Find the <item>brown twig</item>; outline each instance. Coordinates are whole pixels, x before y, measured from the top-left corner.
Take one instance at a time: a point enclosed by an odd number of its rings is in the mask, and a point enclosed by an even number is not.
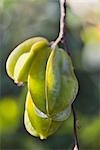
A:
[[[55,47],[56,47],[58,43],[62,42],[64,46],[64,49],[69,53],[68,45],[67,38],[67,33],[66,18],[66,11],[67,5],[66,4],[66,0],[60,0],[60,10],[61,14],[60,21],[60,30],[59,35],[55,42],[52,44],[52,48],[55,49]],[[73,150],[79,150],[79,146],[77,132],[77,122],[76,113],[74,108],[74,104],[73,102],[72,107],[73,119],[73,123],[74,137],[75,144]]]
[[[73,118],[73,122],[74,126],[73,124],[74,134],[74,138],[75,144],[73,150],[79,150],[79,145],[77,133],[77,120],[76,113],[74,107],[74,103],[72,103],[72,108]]]
[[[60,21],[60,30],[59,35],[55,42],[53,43],[52,48],[55,49],[55,48],[59,42],[61,42],[64,38],[65,30],[65,26],[66,22],[65,24],[66,20],[65,22],[66,18],[66,0],[60,0],[60,10],[61,14]]]

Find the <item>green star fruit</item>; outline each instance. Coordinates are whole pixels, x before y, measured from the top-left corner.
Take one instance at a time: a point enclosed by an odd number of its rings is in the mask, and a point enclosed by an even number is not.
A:
[[[71,105],[73,102],[77,94],[78,90],[78,82],[74,73],[73,65],[70,57],[64,50],[57,47],[53,50],[52,49],[49,45],[49,43],[45,38],[37,37],[25,41],[14,49],[8,58],[6,66],[7,72],[10,77],[17,83],[23,82],[27,82],[28,90],[26,101],[24,123],[25,121],[25,126],[28,132],[34,136],[39,137],[42,139],[46,139],[49,135],[53,134],[70,115],[71,111]]]

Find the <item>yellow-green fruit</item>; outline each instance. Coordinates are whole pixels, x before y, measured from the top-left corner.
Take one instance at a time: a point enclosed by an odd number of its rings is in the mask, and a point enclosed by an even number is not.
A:
[[[28,88],[28,93],[26,102],[25,115],[25,125],[28,132],[33,135],[36,136],[41,137],[39,138],[44,139],[55,132],[60,126],[69,116],[71,112],[71,105],[75,98],[77,94],[78,88],[78,83],[76,78],[74,72],[73,66],[70,58],[66,52],[64,50],[57,47],[53,50],[52,49],[49,45],[48,41],[46,39],[42,38],[38,37],[40,38],[33,38],[26,41],[20,45],[12,52],[7,61],[7,72],[10,77],[17,83],[22,82],[27,82]]]
[[[30,66],[32,62],[31,63],[33,56],[34,58],[34,51],[37,51],[35,50],[42,48],[40,47],[44,47],[48,45],[48,43],[46,39],[39,37],[35,37],[37,38],[32,38],[28,40],[25,41],[16,47],[11,53],[8,58],[6,65],[6,69],[8,74],[15,82],[19,82],[22,81],[22,82],[27,80],[27,77]]]
[[[56,118],[56,114],[58,117],[58,114],[62,112],[63,113],[67,109],[69,105],[71,105],[77,93],[78,87],[78,83],[76,78],[74,74],[72,63],[70,58],[66,52],[64,50],[56,48],[55,50],[51,51],[42,50],[38,51],[38,53],[34,60],[29,73],[28,80],[28,90],[29,90],[34,103],[39,110],[44,113],[53,118]],[[65,119],[66,117],[62,119],[66,120]],[[36,69],[35,67],[36,65]]]
[[[46,68],[46,79],[45,83],[46,83],[45,87],[46,95],[46,100],[47,106],[46,104],[47,112],[50,116],[51,116],[55,117],[56,115],[57,114],[63,111],[68,108],[68,106],[72,104],[73,100],[74,100],[77,93],[78,87],[77,79],[76,78],[73,71],[73,68],[71,60],[67,53],[62,49],[58,49],[58,48],[51,52],[51,53],[48,60]]]
[[[50,54],[51,50],[50,48],[42,48],[37,51],[37,55],[34,57],[31,68],[30,67],[30,71],[28,77],[28,88],[31,94],[32,98],[33,100],[34,98],[34,103],[38,108],[39,109],[44,112],[46,113],[46,103],[45,88],[45,79],[46,65],[48,58]]]
[[[29,132],[31,134],[34,136],[38,136],[42,139],[46,139],[49,135],[53,134],[61,125],[64,122],[60,121],[55,121],[51,118],[50,118],[45,114],[39,111],[34,104],[30,94],[29,91],[27,97],[26,101],[25,116],[24,120],[26,128]]]

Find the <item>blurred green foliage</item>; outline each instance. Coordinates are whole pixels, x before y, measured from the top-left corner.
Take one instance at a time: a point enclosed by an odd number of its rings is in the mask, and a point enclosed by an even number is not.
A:
[[[1,134],[5,133],[6,132],[11,132],[11,131],[18,123],[19,118],[18,115],[18,107],[17,103],[14,99],[10,98],[6,97],[8,98],[6,98],[2,100],[1,98],[0,103],[0,128]],[[8,109],[9,108],[11,109]]]
[[[84,147],[89,149],[91,144],[92,149],[99,149],[100,147],[100,121],[99,117],[95,118],[94,120],[90,121],[90,124],[85,126],[83,130],[81,129],[82,130],[81,133],[80,137],[84,146],[86,146]],[[86,142],[83,142],[84,141]]]
[[[26,39],[33,36],[43,36],[47,38],[52,41],[57,37],[59,30],[59,5],[58,0],[24,0],[1,0],[0,3],[0,68],[1,66],[0,75],[0,149],[4,150],[8,149],[13,150],[24,149],[29,150],[33,149],[40,150],[47,150],[60,149],[62,150],[67,149],[71,149],[73,145],[73,120],[72,116],[66,121],[58,132],[46,140],[42,141],[37,138],[35,138],[28,134],[24,127],[23,120],[24,105],[26,94],[26,90],[22,87],[17,87],[10,78],[6,74],[5,64],[8,56],[13,49],[19,44]],[[81,37],[88,35],[88,39],[92,39],[92,42],[97,40],[94,38],[97,37],[93,30],[89,35],[86,30],[85,32],[83,31],[88,28],[86,24],[83,29],[79,16],[78,18],[68,7],[67,19],[67,23],[68,31],[67,35],[68,41],[68,46],[72,60],[75,67],[75,71],[78,79],[80,88],[78,95],[76,99],[75,104],[76,109],[80,126],[80,128],[78,131],[79,139],[81,150],[100,150],[100,144],[99,140],[100,136],[100,121],[99,117],[100,113],[100,68],[90,71],[89,68],[86,72],[82,63],[82,55],[87,43]]]

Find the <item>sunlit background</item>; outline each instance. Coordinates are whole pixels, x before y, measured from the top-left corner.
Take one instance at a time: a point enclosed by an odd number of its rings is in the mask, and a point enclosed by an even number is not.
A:
[[[42,36],[47,38],[51,41],[55,40],[58,35],[59,29],[59,0],[0,0],[0,67],[0,120],[0,149],[3,150],[40,150],[55,150],[53,149],[62,150],[71,150],[74,142],[73,137],[73,119],[72,114],[70,117],[59,130],[58,132],[47,139],[42,141],[39,139],[31,136],[25,129],[23,121],[24,106],[26,94],[26,89],[25,85],[21,87],[16,86],[12,80],[8,77],[6,71],[5,66],[7,58],[11,51],[19,44],[23,41],[31,37],[36,36]],[[75,102],[75,106],[79,123],[78,135],[79,139],[79,143],[82,150],[100,150],[100,0],[89,0],[85,1],[79,0],[68,0],[67,15],[67,20],[68,34],[67,32],[68,44],[67,42],[69,48],[71,57],[75,68],[76,75],[78,79],[79,83],[79,92]]]

